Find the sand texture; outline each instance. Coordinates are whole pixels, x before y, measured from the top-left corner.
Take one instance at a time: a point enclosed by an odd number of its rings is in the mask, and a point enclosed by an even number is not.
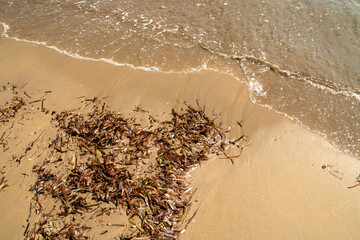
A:
[[[55,131],[50,122],[52,110],[57,112],[78,108],[81,104],[81,99],[97,97],[107,103],[111,110],[126,114],[138,105],[159,117],[168,115],[172,107],[181,105],[185,101],[195,106],[197,100],[206,107],[207,113],[222,113],[217,120],[225,128],[231,127],[231,136],[235,137],[245,133],[247,143],[240,157],[235,159],[234,165],[227,159],[221,156],[212,158],[191,173],[196,202],[191,208],[188,216],[198,211],[180,239],[360,239],[360,187],[348,188],[356,183],[356,178],[360,171],[360,162],[336,149],[320,136],[311,132],[280,115],[250,102],[247,87],[229,76],[211,71],[183,74],[175,74],[151,72],[116,66],[101,62],[94,62],[76,59],[61,54],[45,47],[7,39],[0,39],[0,107],[13,98],[11,89],[13,85],[19,86],[18,92],[27,102],[44,99],[43,106],[49,113],[41,112],[41,101],[26,105],[15,117],[6,123],[0,123],[0,138],[3,133],[8,147],[6,151],[0,146],[0,179],[4,176],[8,185],[0,191],[0,239],[22,239],[29,214],[29,206],[32,193],[28,191],[37,179],[32,172],[33,165],[42,162],[47,153],[47,146]],[[113,239],[117,232],[113,232],[94,239]],[[34,147],[24,155],[25,150],[30,142],[36,140]],[[240,128],[236,122],[241,120],[244,126]],[[16,162],[23,154],[20,163]]]

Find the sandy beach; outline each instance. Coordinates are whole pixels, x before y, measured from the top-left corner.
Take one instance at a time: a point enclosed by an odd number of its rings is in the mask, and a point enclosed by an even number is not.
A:
[[[360,172],[360,162],[335,148],[320,136],[300,126],[281,115],[250,102],[247,86],[238,82],[230,76],[210,71],[183,74],[151,72],[116,66],[103,62],[98,62],[75,59],[43,46],[1,38],[0,43],[0,87],[23,86],[19,93],[23,98],[30,102],[45,96],[44,107],[49,110],[58,112],[79,107],[81,96],[90,98],[97,97],[103,99],[112,110],[126,114],[139,104],[153,115],[163,116],[169,113],[172,107],[177,106],[184,101],[194,105],[197,100],[206,107],[206,111],[221,113],[217,121],[222,122],[224,128],[232,127],[232,136],[247,135],[247,146],[233,164],[222,156],[212,158],[191,173],[193,189],[197,189],[195,196],[197,201],[191,208],[190,212],[198,211],[180,239],[360,239],[360,187],[347,188],[356,184],[356,178]],[[42,162],[46,153],[39,150],[46,147],[53,130],[50,123],[51,115],[33,111],[40,107],[40,102],[27,105],[27,110],[22,110],[10,122],[0,125],[0,136],[5,132],[4,136],[8,142],[8,151],[0,150],[0,169],[8,184],[0,193],[0,239],[22,239],[29,213],[29,206],[32,195],[29,190],[36,179],[32,171],[33,164]],[[43,132],[36,144],[37,152],[29,151],[18,164],[13,156],[21,155],[29,142],[34,140]],[[0,106],[4,106],[10,95],[3,88],[0,94]],[[239,128],[235,122],[243,120],[243,128]],[[94,239],[110,239],[109,235],[105,235]],[[31,98],[24,96],[24,90]]]

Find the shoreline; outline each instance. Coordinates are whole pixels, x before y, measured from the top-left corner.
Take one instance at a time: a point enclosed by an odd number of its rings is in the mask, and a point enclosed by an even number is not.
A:
[[[239,134],[236,124],[236,120],[244,120],[243,133],[248,136],[250,147],[245,148],[240,158],[235,160],[234,166],[227,160],[219,158],[210,160],[192,172],[193,184],[198,202],[192,206],[191,211],[198,209],[198,212],[180,239],[270,239],[289,238],[293,239],[308,238],[348,239],[360,237],[359,221],[360,193],[358,188],[350,189],[346,188],[355,184],[355,178],[360,172],[360,161],[336,149],[321,137],[292,122],[283,116],[250,102],[247,87],[227,75],[210,71],[203,71],[191,73],[165,73],[151,72],[116,66],[101,62],[91,62],[62,55],[45,47],[8,39],[0,39],[0,77],[4,85],[8,83],[21,86],[27,83],[26,92],[32,96],[39,96],[46,91],[53,91],[45,97],[45,108],[59,112],[75,108],[80,103],[80,96],[104,98],[111,110],[126,113],[132,110],[136,105],[140,105],[154,115],[167,114],[173,106],[179,106],[184,100],[194,105],[196,100],[206,107],[206,111],[220,113],[218,121],[223,122],[223,126],[233,126],[235,137]],[[4,236],[11,237],[14,231],[22,233],[21,226],[15,226],[15,222],[25,221],[28,213],[20,211],[29,208],[25,205],[27,200],[12,201],[29,195],[26,185],[19,192],[15,190],[20,182],[10,170],[19,171],[15,166],[9,166],[8,159],[11,153],[1,153],[2,164],[7,166],[5,176],[9,176],[9,186],[0,193],[0,213],[4,217],[0,223],[3,227],[0,233]],[[32,139],[30,134],[36,127],[38,132],[43,126],[44,121],[39,121],[18,136],[28,142]],[[321,169],[321,165],[332,165],[334,169],[344,173],[342,180],[336,178],[327,170]],[[32,171],[28,162],[20,167],[21,171]],[[24,185],[33,184],[33,179],[26,178]],[[17,209],[17,217],[10,213]]]
[[[8,36],[7,32],[11,27],[4,22],[0,22],[2,24],[3,32],[0,36],[10,40],[26,43],[37,46],[42,46],[69,57],[80,60],[103,63],[113,65],[117,67],[123,67],[135,70],[141,70],[155,73],[168,74],[189,74],[201,72],[214,72],[237,80],[241,84],[247,84],[248,91],[254,91],[258,93],[257,86],[253,87],[250,86],[251,82],[241,81],[240,78],[231,74],[223,73],[215,69],[207,68],[206,65],[200,66],[196,68],[190,68],[185,71],[162,71],[155,66],[151,67],[134,66],[134,65],[126,63],[121,63],[111,60],[113,59],[100,58],[100,59],[81,56],[77,54],[73,54],[65,50],[61,50],[55,46],[50,46],[45,42],[32,41]],[[307,130],[319,135],[336,148],[350,156],[356,158],[360,161],[360,156],[350,150],[345,148],[338,143],[333,139],[320,130],[315,129],[304,123],[297,117],[289,115],[286,113],[275,109],[270,105],[257,102],[253,97],[249,94],[252,103],[264,108],[268,109],[287,118],[291,121],[303,127]],[[360,95],[352,91],[342,90],[340,92],[341,87],[333,88],[306,79],[309,77],[303,76],[302,79],[315,88],[335,94],[339,94],[356,99],[356,101],[360,101]],[[272,63],[264,61],[264,64],[274,68],[282,74],[296,76],[300,78],[301,73],[292,73],[286,70],[282,70],[279,66],[270,64]],[[238,60],[242,58],[241,56],[224,56],[222,57],[236,59]],[[250,56],[242,56],[245,58],[249,57],[251,59],[254,57]],[[214,55],[220,55],[217,53],[213,52]],[[337,86],[338,83],[333,83]],[[241,77],[246,77],[245,75]]]

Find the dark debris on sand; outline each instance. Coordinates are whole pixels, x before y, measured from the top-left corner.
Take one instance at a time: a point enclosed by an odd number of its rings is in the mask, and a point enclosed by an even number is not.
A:
[[[25,105],[25,104],[24,100],[20,97],[15,96],[11,102],[8,104],[10,105],[3,108],[0,108],[0,121],[1,123],[5,123],[9,121],[9,119],[14,118],[16,114],[21,107]]]
[[[159,121],[145,111],[140,112],[148,116],[146,123],[138,123],[135,118],[125,118],[120,114],[109,111],[105,105],[94,104],[93,109],[88,113],[63,112],[55,116],[54,123],[59,130],[57,136],[50,142],[49,147],[52,151],[42,165],[33,167],[38,179],[30,189],[34,194],[30,212],[35,212],[38,217],[36,221],[29,221],[24,234],[26,239],[93,239],[87,232],[90,228],[81,216],[90,215],[92,218],[111,213],[114,208],[123,208],[128,220],[127,224],[118,224],[121,228],[120,239],[177,239],[186,227],[189,219],[185,216],[193,202],[188,173],[190,169],[208,159],[210,155],[224,155],[232,161],[234,160],[224,152],[230,141],[226,138],[223,130],[199,108],[194,108],[186,104],[181,111],[171,110],[171,120]],[[53,206],[45,206],[49,199],[53,199]],[[65,159],[68,153],[72,154],[72,159]],[[106,230],[100,234],[107,234]]]

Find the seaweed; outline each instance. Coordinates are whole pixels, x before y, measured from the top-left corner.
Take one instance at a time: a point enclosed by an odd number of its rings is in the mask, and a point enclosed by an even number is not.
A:
[[[225,131],[205,114],[205,108],[194,108],[187,104],[179,112],[172,108],[170,120],[161,121],[148,114],[147,125],[138,123],[135,118],[124,118],[121,114],[109,111],[104,103],[101,107],[94,98],[92,111],[85,113],[76,113],[69,111],[56,114],[53,120],[58,130],[57,137],[50,142],[49,147],[53,151],[40,166],[34,166],[33,171],[37,176],[37,180],[30,190],[34,193],[32,209],[39,217],[38,221],[27,225],[24,235],[26,239],[90,239],[85,232],[91,228],[79,220],[79,216],[90,214],[92,219],[105,214],[110,215],[114,209],[123,209],[129,222],[118,224],[106,224],[122,228],[119,239],[177,239],[193,218],[197,211],[188,219],[186,214],[193,203],[193,194],[188,176],[189,170],[207,160],[212,155],[224,155],[233,162],[233,158],[226,155],[226,147],[244,139],[244,135],[231,142],[225,136]],[[53,200],[54,206],[44,207],[44,201]],[[143,114],[149,113],[137,106],[134,111]],[[66,161],[64,156],[69,153],[73,153],[73,158]],[[107,234],[109,230],[102,230],[101,235]],[[52,164],[58,164],[55,169]]]

